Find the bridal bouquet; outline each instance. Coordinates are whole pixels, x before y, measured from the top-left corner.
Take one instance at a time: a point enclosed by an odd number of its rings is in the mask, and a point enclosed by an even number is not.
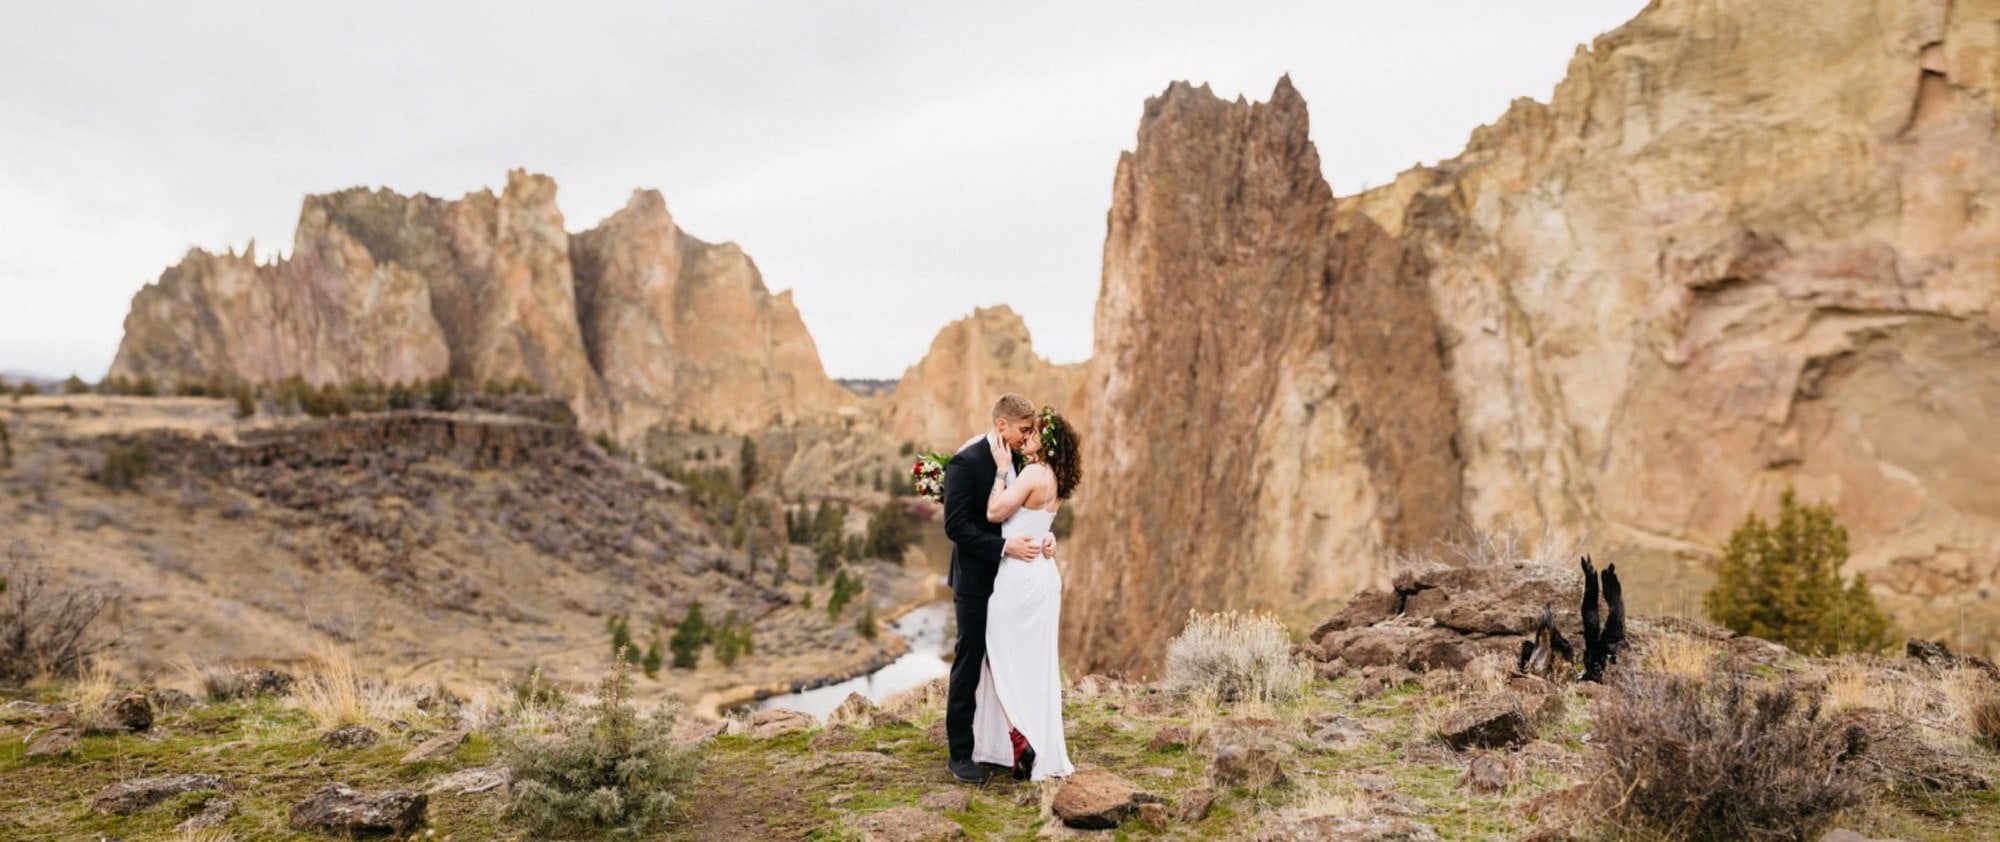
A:
[[[919,455],[912,467],[912,477],[918,494],[936,503],[942,504],[944,474],[948,459],[947,455],[932,451]]]

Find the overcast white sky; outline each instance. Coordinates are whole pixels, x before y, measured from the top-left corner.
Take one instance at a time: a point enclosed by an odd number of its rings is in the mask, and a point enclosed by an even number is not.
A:
[[[1644,0],[1366,0],[1238,4],[1170,2],[1008,2],[513,3],[303,2],[109,3],[0,0],[0,369],[99,378],[113,357],[131,295],[191,247],[288,249],[302,196],[361,184],[450,197],[501,184],[516,165],[555,176],[568,229],[582,231],[622,205],[634,187],[660,188],[681,225],[703,239],[740,242],[775,290],[792,289],[831,375],[894,377],[921,355],[938,328],[978,306],[1005,303],[1023,313],[1043,354],[1065,362],[1087,357],[1112,174],[1119,151],[1132,147],[1143,101],[1177,78],[1209,83],[1219,95],[1263,100],[1286,71],[1308,101],[1327,178],[1342,195],[1460,151],[1471,129],[1498,116],[1515,96],[1546,98],[1578,45],[1636,15]]]

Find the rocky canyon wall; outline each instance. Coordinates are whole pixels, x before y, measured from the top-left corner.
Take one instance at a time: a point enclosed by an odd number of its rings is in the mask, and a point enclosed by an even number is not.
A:
[[[260,263],[254,253],[217,255],[194,250],[135,297],[111,375],[172,382],[218,375],[261,383],[297,375],[315,384],[359,379],[414,380],[448,374],[476,384],[528,381],[569,402],[585,426],[632,440],[662,420],[691,420],[738,429],[834,413],[852,399],[827,377],[789,294],[771,295],[751,260],[735,244],[707,244],[678,229],[657,192],[641,191],[598,227],[571,237],[564,229],[553,179],[516,170],[499,196],[485,190],[454,201],[359,188],[306,199],[290,257]]]
[[[1466,524],[1485,529],[1591,528],[1600,543],[1691,555],[1708,554],[1749,511],[1767,510],[1785,484],[1834,504],[1853,535],[1851,571],[1867,571],[1880,594],[1937,604],[1977,602],[2000,578],[2000,457],[1981,443],[2000,406],[2000,228],[1994,86],[2000,79],[2000,3],[1933,0],[1842,3],[1662,0],[1578,53],[1548,103],[1520,100],[1455,157],[1354,197],[1330,198],[1306,133],[1304,104],[1285,81],[1266,104],[1228,103],[1180,84],[1148,103],[1135,150],[1122,160],[1114,183],[1090,390],[1096,490],[1078,527],[1066,624],[1086,669],[1148,667],[1191,608],[1282,607],[1382,581],[1389,553]]]
[[[990,426],[990,409],[997,395],[1016,391],[1041,405],[1052,405],[1087,432],[1088,424],[1080,413],[1077,393],[1085,370],[1082,364],[1057,365],[1035,354],[1025,321],[1005,305],[975,310],[972,315],[949,324],[937,334],[925,356],[903,374],[882,413],[890,437],[916,443],[920,449],[947,450]]]

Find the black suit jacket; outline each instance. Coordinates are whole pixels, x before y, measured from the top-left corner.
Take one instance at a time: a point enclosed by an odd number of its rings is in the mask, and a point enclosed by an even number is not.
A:
[[[982,437],[952,456],[946,466],[943,495],[945,530],[953,545],[949,581],[957,599],[983,598],[991,594],[1005,547],[1000,525],[987,521],[986,505],[999,470],[986,439]]]

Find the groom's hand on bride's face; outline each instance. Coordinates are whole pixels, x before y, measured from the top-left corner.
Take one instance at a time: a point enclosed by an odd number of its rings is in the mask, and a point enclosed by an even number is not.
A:
[[[1006,557],[1024,561],[1033,561],[1039,548],[1030,536],[1018,535],[1007,540],[1003,553]]]

